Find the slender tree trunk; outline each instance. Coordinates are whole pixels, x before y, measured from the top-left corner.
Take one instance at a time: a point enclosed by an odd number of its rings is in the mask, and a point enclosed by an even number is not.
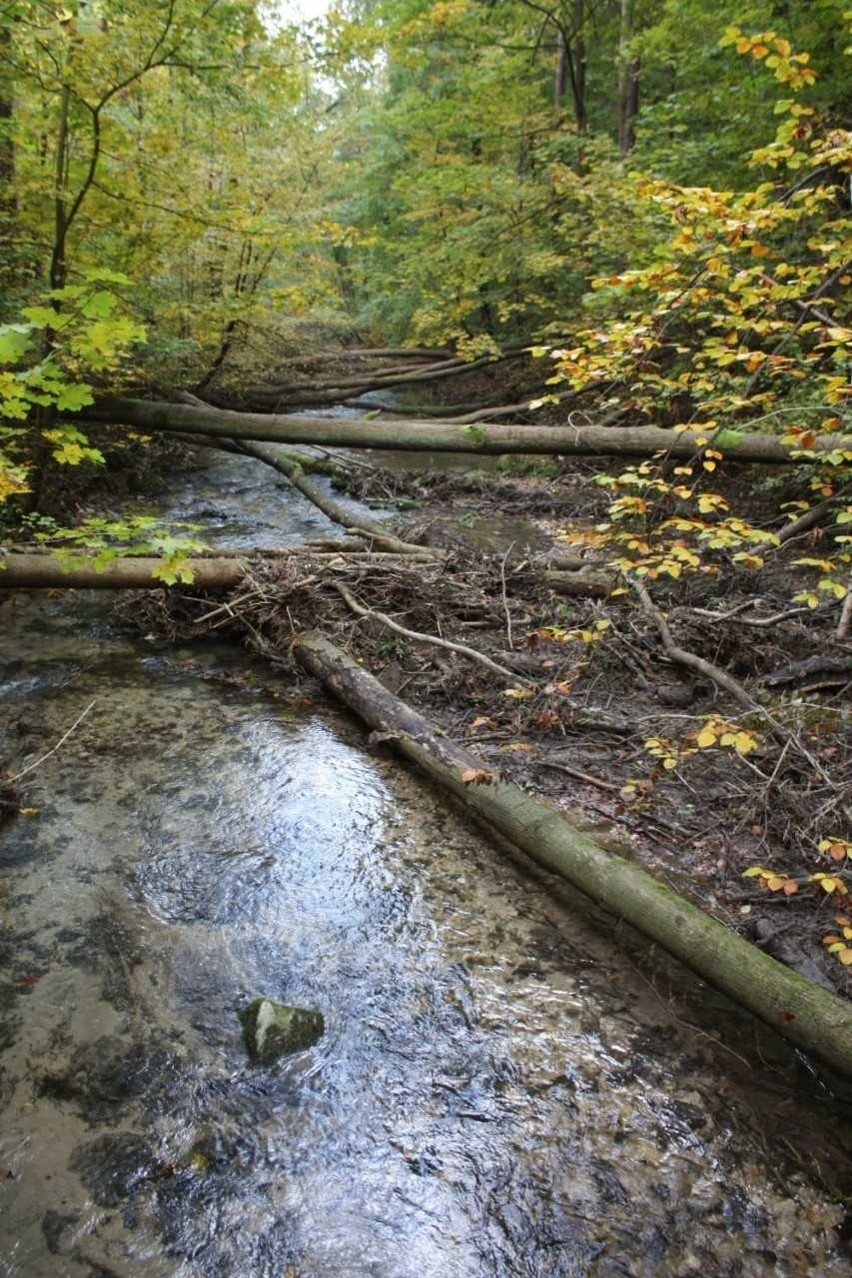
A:
[[[554,105],[558,111],[562,107],[570,84],[576,129],[581,133],[585,131],[587,123],[585,92],[585,45],[583,33],[584,9],[585,0],[575,0],[573,20],[574,28],[570,42],[564,26],[560,25],[557,31],[556,46],[556,61],[554,75]]]
[[[55,184],[54,207],[54,237],[49,274],[51,289],[64,288],[67,276],[66,244],[67,234],[66,190],[68,171],[70,87],[66,84],[61,91],[60,110],[57,132],[54,173]]]
[[[557,34],[555,71],[554,76],[554,105],[558,112],[563,106],[568,84],[567,45],[563,31],[559,30]]]
[[[17,199],[15,187],[15,151],[12,130],[14,115],[14,85],[7,66],[12,46],[12,33],[8,27],[0,27],[0,316],[5,302],[16,289],[21,271],[20,250],[17,241]]]
[[[621,0],[621,23],[619,43],[619,116],[618,139],[621,156],[626,156],[635,144],[635,122],[639,106],[639,59],[631,55],[630,44],[634,28],[634,0]]]
[[[574,35],[573,47],[574,82],[573,86],[575,115],[578,132],[585,132],[587,124],[586,83],[586,50],[584,29],[585,17],[585,0],[575,0],[574,13]]]

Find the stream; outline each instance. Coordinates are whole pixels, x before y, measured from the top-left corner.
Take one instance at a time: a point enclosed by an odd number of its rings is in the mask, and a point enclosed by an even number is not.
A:
[[[22,782],[26,812],[0,829],[0,1272],[3,1278],[552,1278],[559,1276],[849,1274],[843,1196],[849,1185],[849,1105],[798,1058],[664,959],[641,954],[613,923],[601,930],[451,811],[441,797],[381,751],[368,751],[363,731],[310,687],[286,686],[269,668],[226,645],[175,646],[126,634],[97,592],[19,595],[0,603],[0,758],[8,771],[23,768],[50,749],[91,702],[95,703],[65,743]],[[213,454],[199,470],[171,477],[158,514],[200,524],[200,536],[217,547],[278,546],[334,532],[324,517],[252,460]],[[327,1032],[315,1047],[262,1070],[248,1063],[236,1014],[257,994],[322,1010]]]

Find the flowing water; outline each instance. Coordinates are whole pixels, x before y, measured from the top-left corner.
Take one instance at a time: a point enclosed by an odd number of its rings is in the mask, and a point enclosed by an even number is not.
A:
[[[0,721],[7,768],[37,760],[94,701],[71,737],[23,782],[28,810],[0,831],[0,1273],[6,1278],[502,1278],[506,1276],[848,1274],[838,1232],[849,1149],[848,1107],[793,1056],[756,1036],[753,1024],[659,961],[655,968],[614,925],[597,931],[533,875],[466,826],[434,793],[381,754],[368,753],[359,728],[308,688],[285,687],[268,670],[225,646],[172,647],[122,633],[102,596],[18,596],[0,604]],[[247,459],[216,457],[200,476],[177,478],[161,503],[167,516],[194,519],[216,545],[280,544],[329,530],[323,518]],[[236,1013],[258,994],[322,1010],[327,1032],[316,1047],[263,1070],[249,1065]]]

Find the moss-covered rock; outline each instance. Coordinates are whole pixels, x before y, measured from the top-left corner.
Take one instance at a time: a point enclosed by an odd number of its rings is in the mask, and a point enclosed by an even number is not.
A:
[[[253,1063],[261,1065],[270,1065],[282,1056],[310,1048],[324,1033],[324,1019],[321,1013],[314,1010],[281,1004],[267,998],[256,998],[239,1015],[243,1028],[243,1036],[248,1053]]]

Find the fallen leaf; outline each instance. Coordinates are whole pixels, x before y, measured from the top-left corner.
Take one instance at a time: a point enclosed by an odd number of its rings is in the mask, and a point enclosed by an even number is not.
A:
[[[492,773],[484,769],[468,769],[461,773],[461,779],[464,785],[469,785],[490,784],[494,779]]]

